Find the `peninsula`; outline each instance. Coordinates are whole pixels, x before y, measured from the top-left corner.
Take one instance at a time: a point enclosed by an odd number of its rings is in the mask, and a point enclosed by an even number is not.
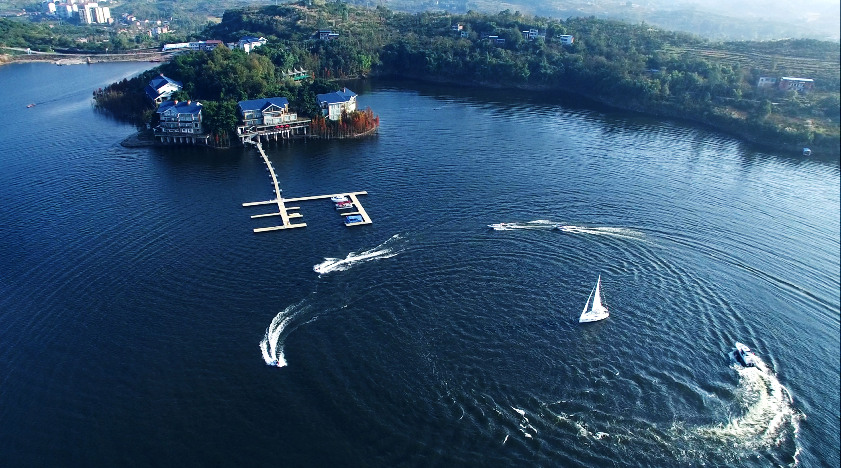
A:
[[[230,140],[243,120],[237,118],[237,101],[285,96],[300,117],[316,118],[325,114],[314,96],[342,89],[337,80],[381,76],[499,88],[513,88],[574,93],[619,108],[702,123],[776,150],[801,152],[804,147],[827,154],[839,154],[839,44],[808,39],[755,42],[711,42],[688,34],[665,31],[646,26],[592,18],[553,19],[527,16],[507,11],[492,15],[474,13],[456,14],[443,12],[397,13],[384,7],[366,8],[340,3],[309,2],[226,11],[220,23],[206,27],[201,36],[223,45],[212,50],[185,52],[155,71],[184,84],[176,98],[202,102],[209,135]],[[128,86],[113,85],[107,93],[137,93],[138,85],[147,85],[151,74]],[[264,39],[265,43],[246,52],[233,45],[249,37]],[[305,70],[309,80],[295,81],[295,72]],[[105,98],[97,101],[104,107],[114,109]],[[324,134],[335,131],[325,123]],[[152,118],[154,111],[148,108],[146,117]]]

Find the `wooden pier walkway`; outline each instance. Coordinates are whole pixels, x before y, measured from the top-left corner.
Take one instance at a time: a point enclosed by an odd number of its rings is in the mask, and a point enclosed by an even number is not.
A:
[[[246,207],[277,204],[278,211],[265,214],[252,215],[251,219],[258,218],[281,216],[282,225],[252,229],[256,233],[306,227],[306,223],[292,224],[291,219],[302,217],[301,213],[293,212],[301,209],[297,206],[291,207],[286,206],[286,202],[295,202],[316,200],[344,196],[348,197],[357,211],[338,213],[343,217],[353,215],[360,215],[364,221],[350,224],[344,223],[348,226],[371,224],[371,219],[359,201],[357,195],[367,195],[367,191],[352,192],[284,199],[278,183],[276,174],[272,165],[262,148],[260,141],[255,142],[250,139],[246,142],[255,145],[260,153],[271,175],[273,188],[276,198],[271,200],[243,203],[242,207]]]

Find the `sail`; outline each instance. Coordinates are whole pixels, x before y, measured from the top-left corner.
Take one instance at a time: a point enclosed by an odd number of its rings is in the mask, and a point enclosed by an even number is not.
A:
[[[588,308],[590,304],[590,299],[591,299],[593,294],[593,290],[591,290],[591,292],[589,296],[582,312],[582,316],[583,316],[588,312]]]
[[[607,308],[603,305],[602,301],[600,283],[600,275],[598,280],[590,295],[579,319],[581,323],[598,321],[607,318],[609,314]],[[590,302],[592,298],[592,307]]]
[[[600,274],[595,288],[595,295],[593,301],[592,312],[599,313],[605,310],[604,306],[602,305],[600,289]]]

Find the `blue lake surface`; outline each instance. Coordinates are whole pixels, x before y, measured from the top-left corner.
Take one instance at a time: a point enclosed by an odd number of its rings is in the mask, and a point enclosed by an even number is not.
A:
[[[0,466],[681,466],[839,466],[840,346],[839,161],[768,152],[708,129],[587,105],[565,97],[388,82],[357,84],[360,107],[370,106],[382,121],[378,137],[359,140],[299,141],[265,147],[287,198],[366,190],[360,199],[374,224],[346,228],[328,200],[296,202],[307,228],[255,234],[253,228],[277,224],[272,218],[250,218],[272,209],[241,204],[272,198],[271,180],[254,148],[124,148],[118,143],[134,129],[92,109],[91,91],[150,67],[148,63],[68,66],[20,64],[0,68]],[[610,318],[583,326],[576,321],[599,274]],[[765,367],[743,370],[727,356],[736,340],[756,349]],[[488,224],[518,223],[508,230],[489,229]]]

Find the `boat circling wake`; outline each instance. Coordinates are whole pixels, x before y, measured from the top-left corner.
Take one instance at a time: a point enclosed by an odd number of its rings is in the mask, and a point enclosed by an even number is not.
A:
[[[358,264],[379,259],[394,257],[402,251],[394,245],[402,238],[399,234],[396,234],[381,244],[371,249],[354,252],[350,252],[344,259],[334,258],[325,258],[325,261],[314,266],[313,270],[320,275],[322,275],[336,271],[344,271]]]
[[[755,367],[731,366],[739,373],[740,381],[737,390],[737,398],[742,410],[740,415],[733,417],[725,424],[699,428],[698,433],[707,437],[728,440],[737,446],[741,445],[747,448],[757,448],[762,446],[779,445],[789,437],[793,438],[797,432],[802,415],[793,405],[793,401],[787,389],[782,385],[774,374],[757,355]]]
[[[263,338],[260,343],[263,358],[266,364],[271,366],[282,367],[288,365],[284,355],[283,344],[286,337],[291,330],[287,330],[293,319],[308,308],[299,303],[291,305],[276,315],[267,329]]]

